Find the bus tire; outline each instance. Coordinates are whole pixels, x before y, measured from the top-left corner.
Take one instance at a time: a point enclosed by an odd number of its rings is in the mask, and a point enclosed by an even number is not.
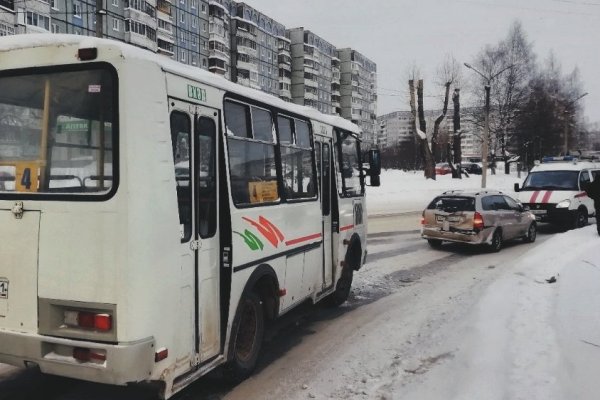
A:
[[[350,292],[353,279],[353,269],[348,266],[342,270],[342,274],[336,285],[335,291],[326,298],[326,304],[332,307],[337,307],[344,303],[348,299]]]
[[[231,357],[225,369],[225,374],[231,381],[238,382],[243,380],[250,376],[256,365],[258,357],[263,342],[265,322],[263,306],[260,297],[254,291],[250,291],[243,295],[239,305],[233,325],[231,341]]]

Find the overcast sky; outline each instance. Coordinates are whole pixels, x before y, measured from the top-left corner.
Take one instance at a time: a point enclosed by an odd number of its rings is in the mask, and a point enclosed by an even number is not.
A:
[[[551,49],[562,65],[563,73],[571,72],[575,65],[579,67],[585,91],[590,93],[581,100],[586,117],[591,121],[600,121],[600,0],[247,0],[246,3],[290,28],[303,26],[338,47],[352,47],[377,63],[379,93],[378,114],[408,109],[407,90],[407,71],[413,63],[420,67],[424,75],[426,95],[435,96],[442,92],[434,85],[436,68],[450,52],[460,63],[472,61],[485,44],[495,44],[507,35],[509,27],[515,19],[520,19],[540,62],[546,59]],[[441,100],[437,97],[428,97],[425,105],[429,108],[440,108]],[[465,77],[473,73],[465,68],[462,72]]]

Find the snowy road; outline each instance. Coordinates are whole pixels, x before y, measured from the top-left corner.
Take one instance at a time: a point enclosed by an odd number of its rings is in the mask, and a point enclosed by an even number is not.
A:
[[[486,288],[510,269],[512,261],[550,237],[553,232],[549,226],[543,226],[536,244],[509,243],[500,253],[490,254],[478,249],[450,244],[434,251],[419,237],[417,213],[405,213],[370,219],[369,262],[355,277],[350,300],[339,309],[305,306],[283,318],[267,338],[258,369],[252,378],[234,387],[229,387],[220,380],[217,373],[201,380],[176,397],[180,400],[215,398],[235,399],[378,398],[422,399],[419,389],[435,370],[451,364],[456,353],[468,346],[453,334],[464,329],[463,322],[477,304]],[[0,365],[0,398],[21,399],[29,398],[32,392],[44,393],[44,399],[60,399],[97,398],[150,399],[149,395],[133,391],[117,392],[113,388],[56,378],[45,378],[20,372],[4,378],[7,369]],[[433,391],[428,398],[446,398],[443,393],[435,393],[436,382],[429,382]]]

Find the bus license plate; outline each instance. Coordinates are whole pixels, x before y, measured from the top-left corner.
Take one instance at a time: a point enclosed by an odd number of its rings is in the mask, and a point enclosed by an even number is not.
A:
[[[0,299],[7,299],[8,297],[8,289],[9,281],[6,279],[0,278]]]

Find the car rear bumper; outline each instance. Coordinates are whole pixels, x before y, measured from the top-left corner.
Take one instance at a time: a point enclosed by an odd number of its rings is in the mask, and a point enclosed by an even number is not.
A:
[[[139,382],[149,379],[154,365],[154,338],[148,338],[135,342],[112,344],[66,339],[12,331],[0,330],[0,362],[21,367],[36,365],[45,373],[106,384],[123,385],[133,382]],[[106,358],[103,362],[93,361],[84,362],[76,360],[72,355],[75,348],[80,348],[106,351]]]
[[[478,232],[474,231],[444,231],[437,227],[423,227],[422,229],[421,236],[425,239],[440,240],[477,245],[490,242],[494,228],[485,228],[481,231]]]

